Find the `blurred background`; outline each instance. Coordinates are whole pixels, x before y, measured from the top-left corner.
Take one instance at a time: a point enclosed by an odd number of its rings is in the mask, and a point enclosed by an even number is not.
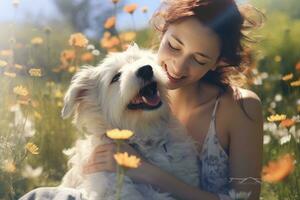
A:
[[[75,140],[83,135],[74,128],[70,120],[61,120],[60,111],[63,105],[63,96],[74,73],[79,70],[81,66],[86,64],[95,65],[109,52],[120,51],[133,41],[142,47],[149,48],[157,45],[158,39],[149,24],[150,17],[160,4],[160,0],[99,0],[0,0],[0,162],[0,200],[15,199],[34,188],[42,186],[57,186],[67,170],[67,157]],[[236,2],[241,6],[250,3],[259,9],[267,17],[264,26],[250,33],[258,41],[245,48],[245,58],[248,62],[245,73],[249,78],[246,87],[256,92],[262,100],[265,120],[264,127],[264,166],[262,172],[262,192],[261,199],[272,200],[300,200],[300,132],[299,125],[300,99],[299,94],[300,78],[300,3],[296,0],[244,0]]]

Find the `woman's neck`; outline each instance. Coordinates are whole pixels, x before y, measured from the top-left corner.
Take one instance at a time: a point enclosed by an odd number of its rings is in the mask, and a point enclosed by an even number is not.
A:
[[[217,87],[203,81],[197,83],[173,90],[169,90],[168,92],[171,104],[171,107],[182,110],[182,109],[187,110],[189,110],[200,106],[210,102],[217,97],[219,93],[219,89]]]

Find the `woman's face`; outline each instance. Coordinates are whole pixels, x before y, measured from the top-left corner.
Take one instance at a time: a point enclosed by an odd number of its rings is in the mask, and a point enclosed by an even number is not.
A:
[[[194,17],[189,17],[169,25],[166,32],[164,34],[159,48],[158,55],[159,62],[167,72],[169,80],[167,85],[168,89],[175,89],[198,82],[209,70],[214,70],[216,67],[216,63],[220,53],[220,44],[218,36],[209,27],[205,26]]]

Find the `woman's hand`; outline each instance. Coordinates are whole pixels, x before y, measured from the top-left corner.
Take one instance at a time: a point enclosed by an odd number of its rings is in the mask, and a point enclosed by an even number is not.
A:
[[[114,158],[114,154],[116,154],[117,150],[117,146],[114,142],[110,144],[106,144],[97,146],[90,157],[87,163],[84,167],[83,170],[84,174],[89,174],[103,171],[112,172],[116,172],[117,166],[117,164]],[[130,155],[134,155],[140,158],[143,163],[141,156],[129,145],[125,143],[124,143],[120,145],[120,152],[126,152]],[[135,174],[140,172],[141,170],[130,169],[127,174],[131,174],[133,178],[134,177],[140,177],[139,174]],[[140,164],[139,168],[145,166],[145,164]]]

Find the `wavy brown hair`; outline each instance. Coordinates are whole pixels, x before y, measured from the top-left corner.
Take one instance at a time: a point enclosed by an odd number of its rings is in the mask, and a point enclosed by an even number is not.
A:
[[[164,0],[161,5],[161,7],[156,11],[152,17],[151,22],[155,30],[159,32],[161,37],[165,33],[169,25],[184,18],[194,16],[202,23],[212,29],[218,36],[221,42],[221,47],[219,59],[224,65],[220,66],[219,65],[215,71],[209,71],[200,79],[218,86],[225,92],[230,85],[236,85],[241,86],[246,82],[245,76],[241,73],[244,71],[243,58],[243,49],[242,41],[254,42],[250,38],[243,34],[243,30],[262,25],[262,17],[260,20],[256,20],[246,17],[248,12],[252,9],[249,7],[241,12],[234,0]]]

